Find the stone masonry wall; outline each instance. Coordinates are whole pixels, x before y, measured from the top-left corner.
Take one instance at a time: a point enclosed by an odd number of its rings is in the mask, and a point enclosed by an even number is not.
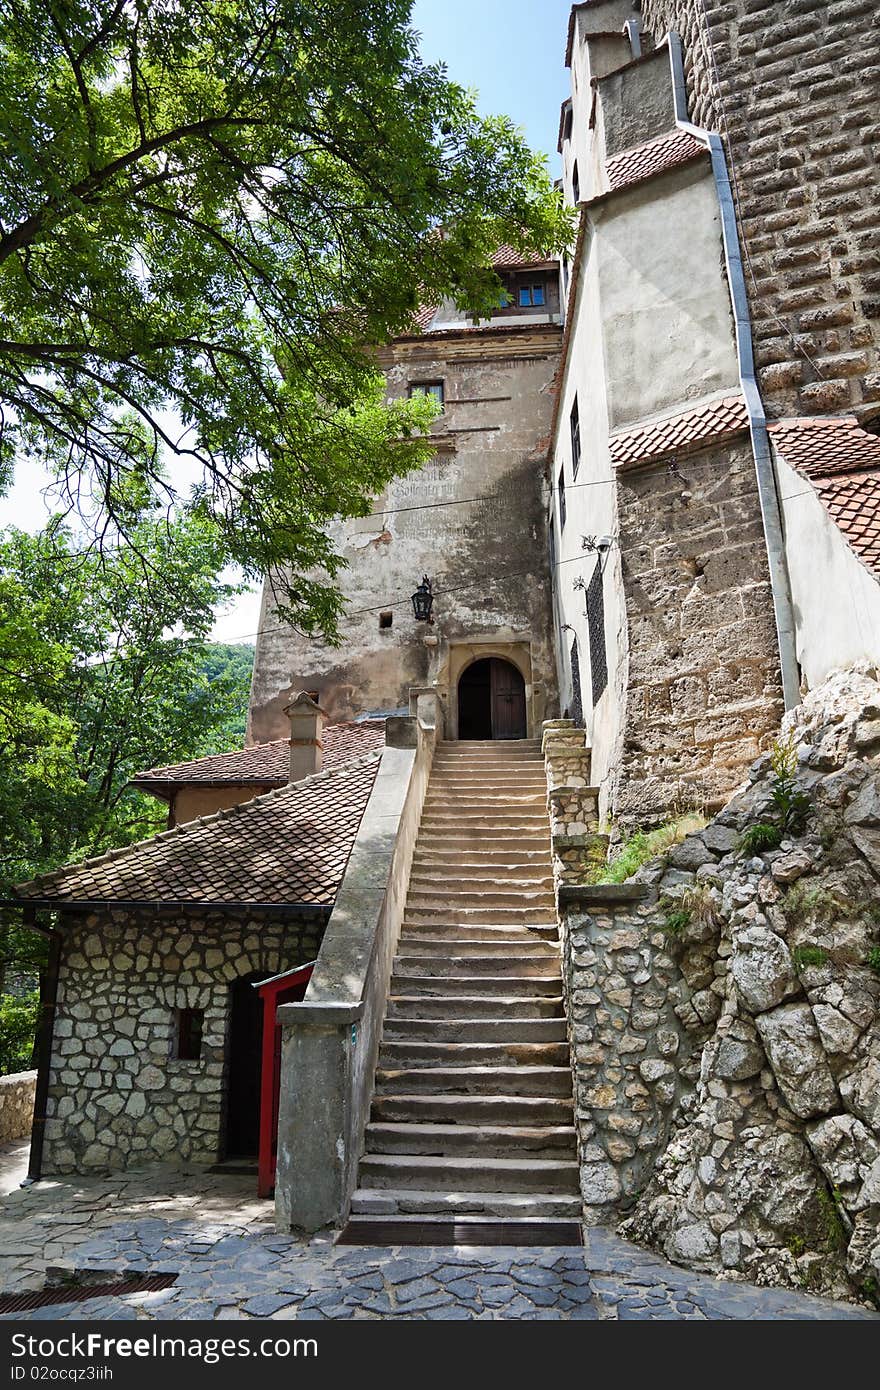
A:
[[[315,959],[325,924],[320,910],[307,919],[258,916],[238,921],[222,914],[141,916],[122,909],[65,920],[52,1055],[43,1170],[45,1174],[115,1170],[160,1162],[206,1164],[217,1161],[222,1149],[231,983],[253,971],[268,976]],[[202,1055],[197,1061],[178,1060],[173,1056],[176,1009],[200,1008],[205,1010]]]
[[[741,837],[754,824],[779,824],[778,777],[765,753],[752,769],[749,783],[712,823],[619,887],[570,888],[562,893],[562,923],[583,1194],[588,1221],[626,1217],[620,1232],[700,1270],[875,1302],[880,1294],[880,680],[875,670],[835,674],[784,719],[783,734],[796,749],[795,787],[806,819],[786,837],[753,852]]]
[[[29,1071],[0,1076],[0,1145],[30,1135],[32,1122],[37,1071]]]
[[[855,412],[865,419],[880,414],[880,204],[880,17],[875,0],[711,0],[641,0],[642,24],[658,38],[670,27],[680,31],[685,51],[691,119],[721,133],[732,160],[738,191],[741,235],[749,261],[747,275],[762,390],[771,414]]]
[[[624,830],[640,824],[658,823],[679,809],[718,809],[742,780],[748,766],[772,740],[783,712],[777,642],[752,453],[746,439],[626,473],[618,477],[618,524],[628,628],[628,677],[622,752],[609,801],[612,816]]]

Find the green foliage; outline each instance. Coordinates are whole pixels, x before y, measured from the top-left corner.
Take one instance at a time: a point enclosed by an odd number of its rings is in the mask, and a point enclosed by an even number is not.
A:
[[[666,915],[663,930],[668,934],[672,936],[680,935],[690,924],[692,919],[690,911],[683,907],[669,909]]]
[[[880,945],[869,949],[865,958],[865,963],[871,970],[880,975]]]
[[[178,458],[201,479],[187,503],[195,514],[212,518],[226,557],[251,576],[274,573],[280,612],[303,629],[334,633],[341,602],[333,583],[342,561],[325,533],[328,519],[368,513],[373,495],[432,454],[424,433],[435,408],[425,396],[385,403],[372,347],[411,327],[416,306],[448,298],[481,317],[502,301],[500,280],[486,267],[501,242],[542,255],[569,245],[574,223],[545,167],[509,119],[479,116],[473,97],[419,58],[407,0],[204,0],[195,4],[10,1],[0,4],[0,147],[4,175],[0,192],[0,403],[3,407],[2,457],[27,451],[55,469],[102,535],[107,516],[124,532],[118,481],[156,479],[161,456]],[[180,469],[171,467],[166,497],[176,499]]]
[[[623,841],[616,855],[610,863],[600,866],[594,883],[621,883],[630,877],[647,862],[678,844],[689,834],[703,828],[707,822],[703,817],[690,814],[667,823],[651,831],[637,832]]]
[[[214,621],[214,604],[229,597],[234,589],[217,581],[223,555],[212,524],[201,516],[170,517],[156,511],[145,494],[140,504],[128,497],[130,546],[109,547],[101,554],[77,540],[58,518],[37,537],[11,529],[0,534],[0,779],[0,897],[10,886],[69,860],[133,841],[165,825],[163,804],[127,789],[128,780],[143,768],[196,756],[214,749],[231,721],[240,720],[247,703],[249,675],[245,665],[215,664],[207,638]],[[36,939],[13,928],[0,945],[0,958],[33,965],[43,956]]]
[[[668,908],[663,929],[670,935],[676,936],[693,924],[704,926],[716,925],[719,921],[718,904],[710,886],[706,884],[698,884],[686,889],[677,898],[667,900],[660,905]]]
[[[817,1197],[820,1215],[820,1236],[828,1254],[842,1254],[847,1249],[848,1237],[846,1224],[842,1216],[843,1205],[840,1193],[836,1188],[828,1188],[824,1184],[817,1187]]]
[[[807,944],[793,948],[792,959],[796,969],[812,966],[822,966],[826,964],[828,959],[827,951],[818,946]]]
[[[838,895],[820,886],[810,887],[802,881],[790,887],[783,898],[782,906],[790,922],[799,923],[829,924],[842,915],[850,915],[854,910],[858,911],[858,904],[841,899]]]
[[[235,691],[235,706],[227,719],[216,727],[202,745],[202,753],[224,752],[243,745],[245,739],[249,693],[255,650],[253,645],[210,643],[205,646],[204,655],[200,663],[200,673],[210,686]]]
[[[39,994],[37,990],[22,996],[0,993],[0,1076],[31,1069],[35,1031],[39,1008]]]
[[[797,745],[792,734],[786,738],[778,740],[774,745],[770,759],[772,772],[771,799],[778,815],[781,828],[785,833],[800,834],[811,805],[806,793],[799,789],[797,782]]]
[[[744,830],[739,840],[739,849],[741,853],[748,857],[759,854],[777,848],[783,839],[784,832],[780,826],[758,821]]]

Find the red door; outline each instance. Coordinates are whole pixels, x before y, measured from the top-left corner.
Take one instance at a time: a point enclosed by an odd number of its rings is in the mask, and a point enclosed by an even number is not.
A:
[[[274,1191],[277,1156],[277,1140],[280,1091],[281,1055],[281,1028],[277,1020],[278,1005],[303,1000],[314,966],[314,962],[267,980],[257,987],[263,1006],[262,1055],[260,1094],[260,1120],[258,1174],[258,1196],[270,1197]]]
[[[524,679],[521,674],[511,663],[494,657],[490,664],[492,736],[496,740],[522,739],[526,737],[526,712]]]

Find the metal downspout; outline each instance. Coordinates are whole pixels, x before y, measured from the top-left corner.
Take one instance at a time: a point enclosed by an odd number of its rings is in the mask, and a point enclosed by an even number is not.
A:
[[[736,218],[736,211],[723,144],[719,135],[696,126],[687,119],[687,101],[681,41],[677,33],[671,30],[667,36],[671,64],[676,127],[691,135],[709,150],[721,217],[724,255],[734,321],[740,383],[747,408],[767,554],[778,643],[785,709],[790,709],[800,703],[800,672],[797,658],[795,618],[785,551],[782,519],[765,413],[756,377],[750,316]]]

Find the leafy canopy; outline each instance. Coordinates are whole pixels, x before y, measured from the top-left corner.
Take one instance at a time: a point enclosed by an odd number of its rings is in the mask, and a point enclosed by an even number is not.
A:
[[[289,621],[333,635],[340,600],[335,588],[308,576],[318,566],[334,579],[340,563],[322,529],[329,517],[364,513],[389,479],[425,460],[431,405],[423,399],[385,404],[368,347],[409,328],[420,296],[433,303],[446,295],[478,313],[499,302],[499,281],[485,265],[500,243],[546,254],[567,242],[571,223],[539,159],[508,119],[478,117],[472,97],[418,57],[408,0],[0,0],[0,391],[5,459],[24,449],[48,462],[101,528],[109,514],[127,539],[126,520],[115,515],[114,478],[157,475],[162,452],[171,459],[167,498],[181,491],[182,464],[199,479],[189,506],[213,521],[225,554],[250,576],[281,571],[280,608]]]
[[[0,534],[0,898],[14,884],[67,861],[133,841],[164,825],[162,804],[126,788],[136,771],[236,746],[234,722],[246,708],[250,675],[250,652],[244,662],[215,661],[208,638],[216,604],[230,597],[234,589],[217,579],[223,553],[211,523],[199,515],[169,520],[146,500],[138,507],[129,502],[127,516],[131,545],[85,546],[57,518],[37,537],[12,529]],[[163,582],[143,583],[143,568]]]

